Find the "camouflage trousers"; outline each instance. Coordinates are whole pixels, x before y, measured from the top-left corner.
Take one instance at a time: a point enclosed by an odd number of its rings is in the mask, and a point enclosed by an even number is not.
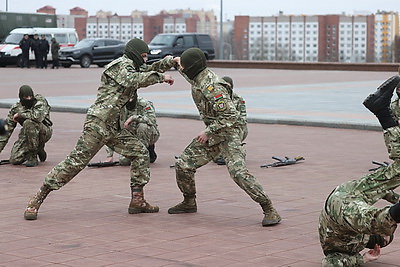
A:
[[[20,131],[18,138],[14,144],[11,151],[10,159],[10,163],[15,164],[21,164],[27,160],[27,156],[30,154],[36,155],[38,151],[39,146],[44,144],[49,141],[52,135],[52,128],[41,123],[36,122],[31,120],[25,120]]]
[[[140,140],[127,130],[123,129],[119,131],[108,126],[104,122],[93,116],[88,116],[85,122],[83,132],[78,140],[76,145],[72,152],[68,155],[66,159],[58,164],[50,171],[45,179],[44,184],[49,186],[51,189],[56,190],[62,187],[75,177],[80,171],[86,167],[89,162],[104,145],[108,145],[116,152],[126,157],[132,161],[130,168],[131,186],[143,186],[147,184],[150,178],[149,161],[149,154],[147,149]]]
[[[129,129],[132,133],[134,135],[147,147],[154,144],[159,140],[160,134],[158,128],[155,126],[148,126],[150,125],[143,123],[141,123],[137,125],[136,129]],[[114,152],[110,147],[106,146],[107,157],[112,157],[114,153]],[[130,162],[127,158],[122,155],[121,154],[119,159],[120,163],[124,162]]]
[[[213,146],[209,146],[206,144],[202,144],[195,139],[186,147],[178,159],[175,165],[176,173],[176,180],[179,188],[184,195],[196,195],[195,178],[195,174],[196,170],[211,161],[221,153],[225,160],[230,175],[237,185],[245,191],[255,202],[262,203],[266,203],[269,199],[264,191],[262,186],[248,170],[245,161],[245,152],[240,135],[236,133],[232,133],[232,135],[228,137],[222,142]]]
[[[360,253],[365,247],[369,240],[370,235],[377,234],[384,236],[389,236],[393,234],[397,226],[396,222],[392,219],[388,211],[390,206],[380,208],[373,206],[377,201],[383,198],[392,190],[400,186],[400,150],[400,127],[392,127],[384,132],[384,137],[390,157],[395,160],[392,164],[387,167],[380,168],[374,172],[366,175],[355,181],[350,181],[339,186],[330,194],[320,215],[319,222],[319,233],[321,245],[325,255],[323,262],[323,266],[363,266],[363,260]],[[361,193],[355,193],[354,186],[350,186],[356,183],[358,188],[369,188]]]

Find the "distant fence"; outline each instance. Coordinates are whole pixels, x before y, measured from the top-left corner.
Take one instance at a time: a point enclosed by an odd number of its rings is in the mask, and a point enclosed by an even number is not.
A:
[[[256,61],[234,60],[213,60],[208,62],[208,67],[225,68],[245,68],[268,69],[279,69],[302,70],[328,70],[351,71],[377,71],[396,72],[400,72],[400,63],[358,63],[316,62],[288,62],[266,61]]]

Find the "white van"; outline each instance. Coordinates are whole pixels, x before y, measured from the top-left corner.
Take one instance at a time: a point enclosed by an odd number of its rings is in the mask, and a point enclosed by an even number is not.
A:
[[[78,41],[78,36],[76,30],[73,28],[16,28],[10,32],[8,36],[5,38],[4,42],[0,44],[0,66],[5,66],[9,64],[16,64],[21,67],[22,63],[22,51],[19,46],[19,42],[23,39],[24,34],[28,34],[33,40],[35,34],[39,34],[39,39],[41,35],[45,35],[47,40],[51,47],[51,39],[54,37],[59,44],[60,48],[67,47],[73,47]],[[30,60],[34,60],[34,53],[30,50]],[[48,60],[52,61],[51,53],[49,50]]]

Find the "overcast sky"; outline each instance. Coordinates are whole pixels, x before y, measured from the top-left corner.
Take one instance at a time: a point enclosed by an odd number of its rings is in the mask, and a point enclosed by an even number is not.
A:
[[[309,0],[305,1],[297,0],[223,0],[223,14],[224,20],[229,19],[233,19],[235,15],[266,16],[276,15],[279,11],[283,11],[286,15],[298,15],[302,14],[311,15],[338,14],[345,12],[347,14],[352,15],[356,13],[376,13],[377,10],[392,11],[400,11],[400,0],[336,0],[332,1],[314,0]],[[120,15],[130,15],[132,10],[148,11],[148,15],[154,15],[158,13],[162,10],[183,9],[189,8],[195,10],[201,9],[208,10],[213,10],[219,19],[221,0],[144,0],[140,1],[132,0],[30,0],[0,0],[0,10],[5,12],[8,5],[8,12],[14,12],[35,13],[37,9],[49,4],[56,9],[56,14],[69,14],[69,10],[77,6],[89,11],[89,15],[94,15],[98,10],[111,11]]]

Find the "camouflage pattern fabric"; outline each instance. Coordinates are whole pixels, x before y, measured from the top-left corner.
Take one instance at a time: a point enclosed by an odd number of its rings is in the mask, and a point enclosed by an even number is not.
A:
[[[372,205],[381,199],[385,199],[385,196],[400,185],[400,162],[395,160],[391,165],[377,169],[375,172],[363,176],[359,179],[340,184],[328,197],[319,219],[319,232],[320,242],[325,255],[323,262],[323,266],[364,266],[363,258],[360,253],[365,247],[369,240],[370,235],[377,234],[384,236],[388,236],[394,233],[397,226],[396,222],[391,217],[388,211],[390,206],[379,208]],[[385,144],[389,144],[388,149],[389,153],[394,154],[400,153],[400,127],[391,127],[384,131]],[[398,151],[393,152],[393,148]]]
[[[13,121],[14,114],[19,114],[19,118],[18,123],[22,126],[17,140],[14,144],[11,151],[10,160],[11,164],[22,164],[26,159],[28,154],[37,154],[39,145],[42,145],[49,141],[52,135],[52,123],[50,119],[50,110],[51,108],[46,99],[41,94],[35,94],[34,97],[36,101],[33,107],[28,109],[19,102],[15,103],[11,108],[8,114],[5,122],[8,130],[5,135],[0,136],[0,152],[3,150],[16,127],[17,127],[17,122]]]
[[[133,117],[133,122],[129,126],[128,130],[135,136],[147,147],[151,145],[156,143],[160,136],[157,123],[156,117],[156,113],[152,102],[141,97],[138,96],[135,109],[131,111],[126,108],[125,107],[121,113],[120,122],[121,129],[124,128],[123,124],[129,117]],[[113,157],[113,149],[107,146],[106,149],[108,157]],[[123,160],[124,156],[120,156],[120,161]]]
[[[400,119],[400,98],[397,98],[397,99],[393,101],[390,105],[390,108],[394,117],[398,120]]]
[[[120,114],[124,106],[135,93],[137,89],[165,81],[162,72],[168,70],[175,65],[174,61],[170,58],[166,58],[147,67],[145,71],[136,71],[132,61],[123,55],[106,66],[101,77],[101,84],[98,90],[97,98],[94,104],[89,108],[84,126],[83,132],[74,149],[66,159],[54,167],[49,173],[45,179],[45,184],[55,191],[67,183],[84,168],[103,145],[107,145],[111,147],[118,153],[126,157],[132,161],[130,170],[131,180],[131,186],[143,186],[148,183],[150,177],[149,166],[149,155],[147,150],[143,143],[129,131],[120,127]]]
[[[205,124],[205,132],[209,138],[206,144],[202,144],[195,139],[186,147],[175,164],[177,185],[184,195],[195,195],[196,191],[194,175],[197,169],[206,164],[212,160],[221,153],[225,159],[230,176],[236,183],[241,188],[255,201],[259,203],[264,203],[269,200],[261,185],[249,172],[246,166],[245,159],[245,151],[242,145],[240,125],[238,123],[240,115],[235,106],[226,89],[223,85],[225,82],[212,71],[206,68],[196,76],[194,81],[189,80],[192,85],[192,96],[200,114],[201,118]]]
[[[245,101],[242,96],[234,92],[232,94],[232,100],[237,110],[240,114],[240,119],[238,122],[238,123],[240,126],[242,133],[242,140],[243,142],[246,138],[248,134],[247,121],[247,113]]]

